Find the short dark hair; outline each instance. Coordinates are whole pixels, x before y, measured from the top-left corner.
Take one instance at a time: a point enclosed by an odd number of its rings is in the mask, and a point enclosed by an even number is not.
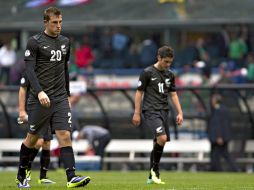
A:
[[[165,45],[165,46],[160,47],[158,50],[158,56],[162,57],[160,58],[164,58],[168,57],[173,58],[174,56],[174,51],[172,47],[168,46]]]
[[[52,15],[56,15],[57,16],[61,15],[61,12],[58,8],[54,7],[50,7],[46,9],[45,9],[43,17],[44,21],[49,21],[50,20],[50,16]]]

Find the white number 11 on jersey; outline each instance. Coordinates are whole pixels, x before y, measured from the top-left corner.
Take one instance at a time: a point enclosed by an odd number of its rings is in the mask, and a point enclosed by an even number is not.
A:
[[[160,93],[164,93],[164,83],[158,83],[159,91]]]

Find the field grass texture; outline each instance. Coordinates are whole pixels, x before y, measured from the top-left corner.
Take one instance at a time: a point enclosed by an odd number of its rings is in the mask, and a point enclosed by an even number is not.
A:
[[[254,175],[245,173],[219,173],[199,172],[195,173],[185,172],[171,172],[161,171],[161,179],[167,183],[164,185],[157,185],[153,184],[151,185],[145,184],[148,176],[148,172],[142,171],[138,172],[104,171],[95,172],[89,171],[77,171],[77,175],[86,175],[91,177],[91,182],[87,186],[77,189],[98,190],[159,190],[250,190],[254,189]],[[31,189],[42,190],[47,189],[58,190],[67,189],[66,184],[65,170],[49,171],[48,173],[48,177],[56,182],[56,184],[50,185],[41,185],[37,184],[39,173],[38,171],[32,171],[32,180],[30,183]],[[13,190],[18,189],[15,183],[16,172],[0,171],[0,190]]]

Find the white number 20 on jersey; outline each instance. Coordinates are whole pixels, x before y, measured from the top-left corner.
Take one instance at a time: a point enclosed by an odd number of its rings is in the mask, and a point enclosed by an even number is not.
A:
[[[51,50],[51,56],[50,61],[61,61],[62,56],[62,52],[59,50]]]

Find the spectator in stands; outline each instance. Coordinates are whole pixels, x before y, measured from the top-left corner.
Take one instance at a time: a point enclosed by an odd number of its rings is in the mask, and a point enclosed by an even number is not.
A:
[[[91,48],[89,43],[89,39],[88,36],[84,36],[83,40],[83,44],[78,48],[75,51],[75,57],[76,65],[77,65],[79,69],[86,69],[87,71],[91,71],[93,70],[93,66],[92,65],[94,61],[95,57],[94,56]]]
[[[140,62],[139,56],[140,50],[140,39],[137,37],[136,37],[130,41],[133,41],[130,44],[130,49],[129,47],[126,63],[126,67],[129,68],[138,68],[140,64],[139,62]]]
[[[253,53],[249,53],[247,57],[247,66],[246,64],[247,68],[247,82],[252,83],[254,82],[254,57]]]
[[[200,37],[201,38],[198,38],[196,42],[196,47],[195,45],[197,53],[196,58],[197,61],[203,61],[207,64],[210,60],[210,58],[208,53],[205,47],[205,42],[204,38]]]
[[[204,38],[200,37],[201,38],[198,38],[195,45],[195,49],[196,53],[195,60],[193,62],[193,66],[200,69],[204,72],[209,72],[210,68],[210,57],[207,50],[205,46],[205,42]]]
[[[241,24],[240,27],[239,35],[242,39],[246,45],[247,47],[248,52],[252,51],[252,49],[251,36],[250,31],[248,26],[244,24]]]
[[[151,65],[156,62],[157,50],[157,46],[155,42],[152,39],[148,38],[150,39],[146,39],[142,42],[141,46],[140,57],[140,68],[144,68],[149,66],[150,65]]]
[[[126,60],[125,60],[127,55],[129,42],[130,39],[129,38],[124,32],[119,29],[115,29],[113,32],[112,39],[112,45],[114,57],[113,68],[123,68],[125,65]]]
[[[243,65],[243,59],[246,54],[247,54],[248,50],[247,44],[246,43],[242,36],[238,37],[236,32],[232,32],[231,35],[231,37],[229,45],[229,58],[235,62],[235,68],[233,69],[241,68]]]
[[[229,142],[231,139],[231,120],[229,114],[229,112],[225,106],[221,104],[222,100],[222,96],[219,94],[214,94],[211,99],[212,114],[210,120],[208,124],[208,131],[209,139],[211,143],[211,170],[214,171],[222,171],[222,169],[220,161],[221,157],[224,157],[230,168],[230,171],[238,171],[238,169],[235,163],[228,150],[228,146]]]
[[[92,152],[90,151],[94,151],[95,153],[95,155],[97,155],[101,157],[101,169],[103,165],[103,159],[106,146],[107,146],[111,139],[111,136],[108,130],[100,126],[90,125],[86,125],[88,126],[84,126],[82,129],[74,131],[72,136],[74,140],[85,139],[89,140],[88,141],[89,147],[87,151]]]
[[[16,60],[16,55],[15,51],[11,48],[11,46],[10,42],[8,42],[1,47],[0,52],[0,71],[1,75],[0,80],[0,84],[7,85],[11,84],[10,83],[10,72],[11,66],[13,66],[15,64]]]
[[[154,146],[151,152],[150,168],[150,172],[149,177],[147,181],[148,184],[156,183],[157,184],[165,184],[161,181],[159,171],[159,165],[160,161],[163,151],[166,142],[170,140],[169,132],[168,119],[168,114],[169,104],[168,97],[169,95],[177,112],[176,121],[176,125],[181,125],[183,121],[183,114],[182,110],[175,87],[175,77],[172,71],[169,70],[174,58],[173,49],[168,46],[164,46],[158,49],[157,58],[158,60],[152,65],[144,69],[140,76],[136,93],[135,100],[135,109],[133,117],[132,122],[134,126],[139,126],[141,122],[141,104],[143,95],[144,95],[143,102],[143,112],[145,120],[145,124],[153,131],[154,137]]]
[[[100,41],[98,43],[98,52],[94,66],[96,68],[110,68],[111,66],[112,59],[113,55],[112,42],[112,30],[110,27],[106,27],[102,29],[101,34],[99,39],[96,40]]]
[[[228,51],[230,40],[229,34],[229,30],[228,26],[224,25],[223,24],[221,31],[218,33],[216,41],[217,44],[219,49],[219,54],[220,58],[224,58],[228,57]]]

